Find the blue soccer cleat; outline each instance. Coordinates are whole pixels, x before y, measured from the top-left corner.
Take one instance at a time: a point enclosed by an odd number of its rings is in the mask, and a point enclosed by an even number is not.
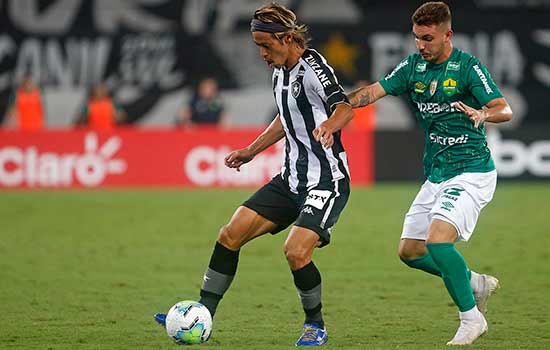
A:
[[[158,313],[154,315],[154,318],[156,322],[164,326],[166,326],[166,317],[167,315],[162,313]]]
[[[303,333],[295,344],[297,346],[319,346],[327,343],[328,339],[328,334],[325,328],[321,328],[313,324],[305,323],[304,326]]]

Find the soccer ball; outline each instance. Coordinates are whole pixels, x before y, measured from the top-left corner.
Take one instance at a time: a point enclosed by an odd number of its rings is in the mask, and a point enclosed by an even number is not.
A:
[[[211,334],[212,328],[212,318],[208,309],[200,303],[188,300],[176,303],[169,311],[166,317],[166,329],[168,336],[175,340],[178,344],[199,344],[208,340]]]

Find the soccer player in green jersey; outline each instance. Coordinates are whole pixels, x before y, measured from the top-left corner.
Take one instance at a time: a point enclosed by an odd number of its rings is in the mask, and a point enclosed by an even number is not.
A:
[[[453,339],[447,345],[469,345],[488,330],[484,315],[488,298],[498,287],[498,280],[493,276],[477,274],[469,269],[463,257],[454,246],[454,241],[466,241],[470,238],[481,210],[493,197],[497,175],[486,140],[485,122],[500,123],[512,119],[512,111],[485,67],[472,55],[453,47],[450,9],[444,2],[427,2],[418,8],[412,16],[412,30],[418,51],[401,61],[392,72],[378,82],[351,92],[348,96],[353,108],[366,106],[387,95],[407,94],[420,125],[425,132],[424,173],[427,178],[406,215],[399,248],[399,255],[403,262],[409,266],[441,277],[451,297],[459,309],[460,325]]]

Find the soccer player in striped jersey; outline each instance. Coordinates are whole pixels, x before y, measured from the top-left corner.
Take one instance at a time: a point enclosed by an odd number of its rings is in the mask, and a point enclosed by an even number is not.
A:
[[[441,277],[450,295],[459,309],[460,327],[448,345],[469,345],[487,331],[487,323],[483,314],[486,310],[487,299],[498,287],[498,280],[492,276],[479,274],[468,269],[463,257],[454,245],[454,241],[467,241],[473,233],[480,211],[492,198],[495,190],[497,174],[486,140],[485,122],[500,123],[512,119],[512,111],[485,67],[471,55],[452,46],[451,11],[444,2],[427,2],[418,8],[412,16],[412,29],[418,51],[401,61],[392,72],[378,82],[356,90],[348,95],[353,108],[365,106],[387,95],[407,94],[414,107],[414,112],[425,134],[424,171],[427,178],[406,215],[399,248],[399,255],[403,262],[409,266]]]
[[[204,276],[200,300],[214,316],[219,302],[229,287],[235,275],[241,247],[251,240],[267,233],[275,234],[293,224],[284,246],[284,250],[305,314],[303,333],[296,343],[297,346],[317,346],[327,342],[328,337],[321,311],[321,274],[312,260],[314,249],[329,244],[331,231],[346,204],[349,194],[349,173],[346,155],[340,137],[340,131],[353,117],[352,109],[332,69],[321,54],[308,47],[307,26],[297,23],[296,14],[275,2],[255,10],[251,25],[252,36],[262,58],[273,70],[272,82],[274,95],[279,113],[261,135],[247,147],[231,152],[225,159],[226,166],[238,170],[244,164],[249,162],[258,154],[281,139],[285,140],[285,156],[281,172],[240,206],[226,225],[221,228],[209,265]]]

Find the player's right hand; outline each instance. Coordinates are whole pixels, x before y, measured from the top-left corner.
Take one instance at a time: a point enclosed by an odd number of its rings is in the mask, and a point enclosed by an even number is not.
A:
[[[452,102],[451,106],[459,110],[468,116],[474,125],[475,128],[479,128],[479,125],[483,123],[487,118],[487,113],[483,110],[478,110],[469,106],[465,104],[462,101]]]
[[[232,152],[227,156],[225,158],[225,165],[230,168],[234,168],[238,171],[240,171],[240,167],[244,164],[250,162],[254,157],[254,156],[248,149],[244,148],[245,149],[236,150]]]

